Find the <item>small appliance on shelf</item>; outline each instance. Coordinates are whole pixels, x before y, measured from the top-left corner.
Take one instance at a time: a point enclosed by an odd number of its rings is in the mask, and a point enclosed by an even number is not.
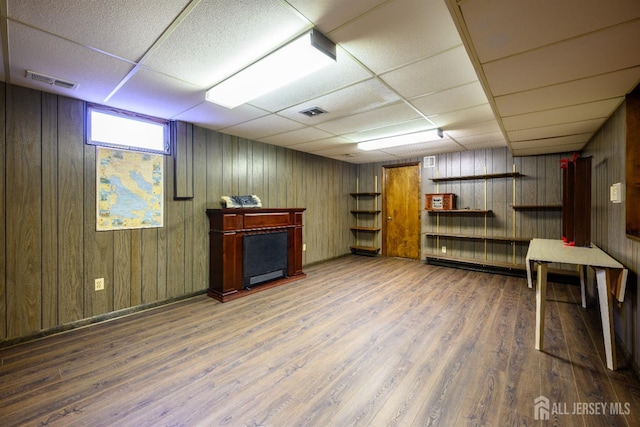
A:
[[[425,210],[456,210],[456,195],[452,193],[433,193],[431,194],[425,194]]]

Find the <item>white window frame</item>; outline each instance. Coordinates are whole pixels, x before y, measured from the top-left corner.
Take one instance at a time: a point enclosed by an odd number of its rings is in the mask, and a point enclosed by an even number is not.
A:
[[[86,124],[86,143],[90,145],[100,146],[118,149],[170,155],[171,153],[171,140],[170,121],[140,114],[95,104],[87,104]],[[117,135],[103,138],[100,135],[94,136],[92,124],[94,112],[101,115],[110,116],[117,121],[122,120],[121,127],[131,127],[139,129],[122,137]],[[147,124],[156,125],[161,127],[162,135],[161,140],[155,142],[155,147],[148,144],[137,144],[135,138],[132,139],[131,133],[146,131],[151,130],[153,127],[135,126],[138,124]],[[120,125],[113,125],[117,127]]]

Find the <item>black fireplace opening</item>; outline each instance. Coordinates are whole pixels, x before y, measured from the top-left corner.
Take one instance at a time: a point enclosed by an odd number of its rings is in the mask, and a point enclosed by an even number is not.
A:
[[[243,287],[247,289],[260,284],[276,279],[286,277],[288,269],[288,231],[282,231],[278,232],[253,234],[243,235]]]

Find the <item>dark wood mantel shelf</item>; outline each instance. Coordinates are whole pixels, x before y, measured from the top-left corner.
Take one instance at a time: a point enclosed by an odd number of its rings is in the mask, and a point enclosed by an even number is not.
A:
[[[206,210],[210,225],[210,271],[208,295],[222,302],[228,301],[276,286],[306,277],[302,270],[302,215],[305,208],[225,208]],[[247,235],[276,232],[286,231],[288,235],[288,261],[286,277],[275,279],[258,285],[249,289],[243,288],[243,237]]]

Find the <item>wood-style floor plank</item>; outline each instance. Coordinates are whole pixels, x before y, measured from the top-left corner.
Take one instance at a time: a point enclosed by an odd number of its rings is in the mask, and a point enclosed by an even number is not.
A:
[[[203,295],[136,314],[0,350],[0,426],[48,425],[135,426],[368,426],[557,425],[561,426],[638,425],[640,414],[640,382],[623,362],[616,372],[606,369],[597,308],[581,309],[578,287],[549,283],[544,352],[534,350],[535,295],[522,278],[425,265],[415,261],[392,258],[349,256],[306,268],[307,278],[223,304]],[[625,413],[600,415],[555,413],[544,423],[534,418],[534,398],[545,395],[556,408],[600,402],[618,403]]]

